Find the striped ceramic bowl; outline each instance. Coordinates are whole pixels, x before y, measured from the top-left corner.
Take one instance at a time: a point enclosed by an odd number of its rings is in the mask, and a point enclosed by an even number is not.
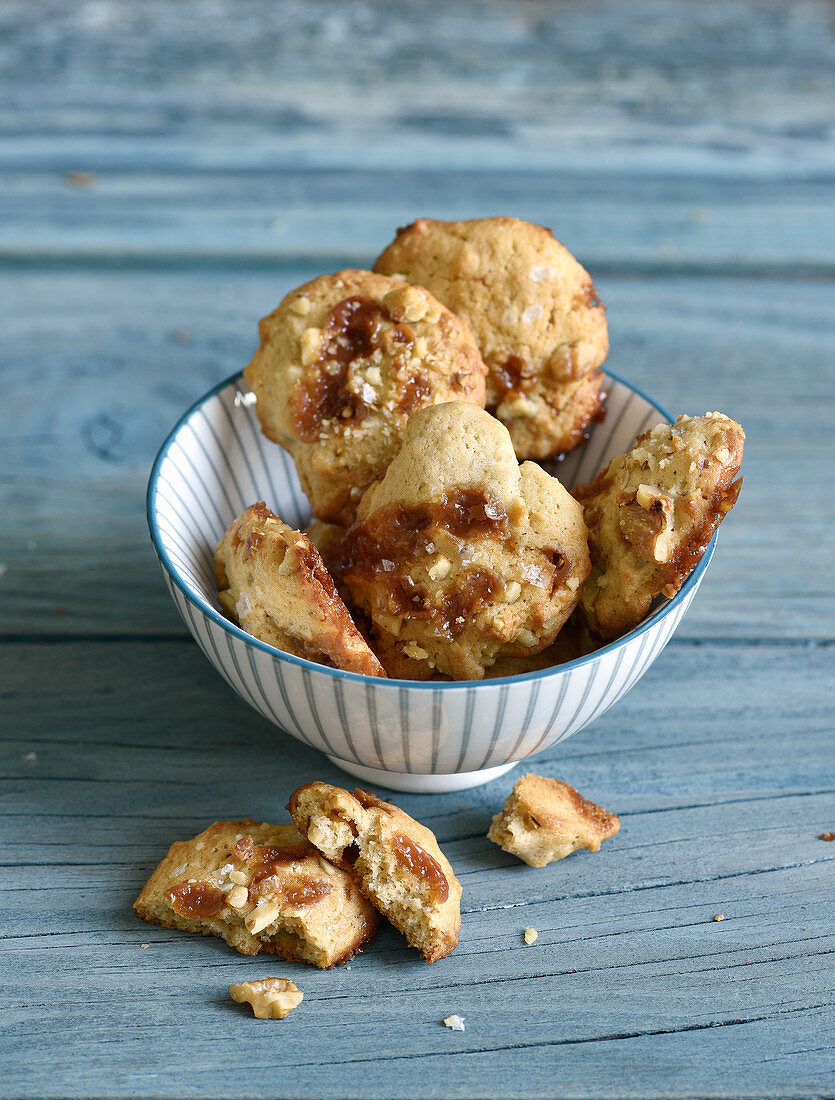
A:
[[[306,744],[325,753],[334,764],[371,785],[386,789],[442,792],[477,785],[503,774],[518,762],[571,735],[598,719],[640,679],[668,642],[695,595],[714,550],[715,538],[696,569],[673,600],[659,599],[646,620],[631,633],[585,657],[543,671],[486,681],[422,683],[379,679],[328,668],[285,653],[250,636],[225,618],[215,596],[213,550],[231,520],[252,502],[263,500],[292,527],[304,528],[311,514],[289,455],[262,436],[253,408],[254,398],[238,374],[207,393],[182,418],[163,445],[153,467],[148,490],[148,515],[152,539],[173,601],[204,654],[237,693],[269,721]],[[592,429],[589,441],[559,464],[559,478],[567,487],[590,481],[612,456],[629,448],[639,432],[668,419],[664,411],[624,381],[609,375],[608,417]]]

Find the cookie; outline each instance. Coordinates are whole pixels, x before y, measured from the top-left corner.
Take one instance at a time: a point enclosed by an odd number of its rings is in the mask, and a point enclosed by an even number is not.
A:
[[[294,290],[260,324],[260,346],[244,375],[257,397],[256,410],[264,433],[294,456],[299,478],[317,519],[336,524],[350,524],[363,491],[387,465],[399,447],[408,418],[416,409],[455,398],[484,407],[486,369],[467,324],[439,303],[429,292],[383,275],[360,270],[348,270],[318,278]]]
[[[218,936],[247,956],[265,952],[326,968],[346,962],[375,938],[379,919],[377,912],[362,894],[352,876],[328,862],[290,823],[282,825],[261,824],[250,820],[217,822],[191,840],[175,842],[145,885],[133,908],[142,919],[168,927]]]
[[[437,672],[458,680],[480,679],[500,655],[533,655],[551,644],[576,605],[590,566],[582,509],[559,482],[530,461],[519,467],[506,427],[488,413],[463,403],[448,403],[418,411],[410,421],[403,446],[382,478],[367,491],[343,544],[343,581],[353,600],[372,620],[375,649],[390,675],[421,680]]]
[[[363,891],[429,964],[449,954],[457,945],[460,926],[461,886],[433,833],[394,805],[358,788],[352,795],[346,790],[316,781],[297,788],[287,806],[299,830],[333,863],[358,877]]]
[[[262,501],[249,507],[231,524],[217,548],[215,562],[219,602],[229,616],[255,637],[288,653],[344,670],[374,676],[385,676],[385,672],[356,626],[321,558],[308,536],[289,527],[270,511]]]
[[[604,638],[614,638],[636,627],[648,613],[653,599],[660,594],[672,598],[701,558],[718,524],[734,505],[743,479],[735,480],[742,460],[745,433],[739,424],[716,411],[701,417],[680,416],[673,426],[660,425],[639,437],[631,452],[615,457],[590,486],[576,486],[572,494],[584,506],[593,568],[582,594],[582,608],[590,628]]]
[[[342,546],[347,528],[340,525],[326,523],[314,519],[308,526],[305,532],[320,555],[341,596],[342,554]]]
[[[390,275],[398,274],[430,291],[445,305],[468,321],[488,368],[486,407],[507,425],[519,459],[556,456],[582,443],[585,427],[600,412],[602,376],[599,369],[609,351],[605,312],[587,272],[552,234],[551,230],[514,218],[496,217],[454,222],[421,219],[402,230],[376,261],[375,270]]]
[[[501,812],[494,817],[487,835],[490,840],[533,867],[540,867],[564,857],[581,848],[598,851],[603,840],[614,836],[620,828],[619,818],[579,795],[573,787],[558,780],[530,773],[517,780]]]

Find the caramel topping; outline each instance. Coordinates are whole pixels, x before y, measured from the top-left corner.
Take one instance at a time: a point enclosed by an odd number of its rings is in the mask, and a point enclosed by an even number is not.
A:
[[[391,805],[380,799],[371,792],[360,788],[355,788],[354,792],[354,796],[357,800],[365,809],[374,808],[390,813],[392,809]]]
[[[263,533],[258,531],[254,531],[249,534],[244,542],[244,547],[242,553],[243,560],[248,561],[252,555],[260,546],[263,540]]]
[[[731,468],[725,471],[724,483],[720,482],[717,486],[714,501],[714,508],[699,529],[692,532],[690,539],[678,546],[672,559],[664,565],[664,576],[671,592],[677,592],[703,556],[709,542],[724,515],[732,508],[736,501],[742,485],[742,478],[729,484],[735,471]]]
[[[384,581],[389,614],[432,622],[439,634],[448,640],[460,634],[470,619],[504,590],[504,580],[491,570],[475,567],[459,570],[452,585],[435,588],[415,581],[409,572],[409,565],[434,553],[434,531],[444,531],[462,543],[468,538],[492,536],[504,539],[510,536],[510,519],[499,502],[489,493],[458,489],[444,495],[439,502],[430,505],[405,507],[397,504],[383,506],[365,521],[355,524],[348,530],[343,547],[345,579]]]
[[[432,530],[445,530],[460,539],[491,536],[504,539],[510,536],[509,517],[500,502],[488,492],[456,489],[443,495],[437,503],[423,506],[403,506],[395,503],[379,508],[368,520],[354,525],[347,534],[343,548],[343,556],[348,568],[361,561],[398,560],[411,555],[417,545],[428,554],[427,544],[432,542]]]
[[[232,850],[232,855],[237,859],[243,861],[247,860],[253,851],[254,844],[253,837],[248,834],[236,842]]]
[[[439,902],[445,902],[450,894],[448,881],[440,865],[431,854],[403,834],[396,834],[393,839],[393,848],[397,861],[409,871],[426,882],[429,887],[432,899]]]
[[[368,359],[382,345],[387,323],[394,320],[384,306],[370,298],[358,295],[344,299],[331,310],[321,331],[322,349],[309,377],[298,384],[290,400],[290,415],[294,432],[301,441],[314,442],[318,439],[324,421],[359,422],[368,415],[369,405],[347,385],[349,369],[355,359]],[[413,344],[414,338],[408,326],[396,323],[391,331],[392,342],[406,348]]]
[[[312,850],[309,844],[300,841],[296,844],[287,846],[273,846],[255,845],[249,859],[251,866],[253,881],[273,874],[278,865],[301,860],[308,856]]]
[[[571,572],[572,568],[572,564],[560,550],[556,549],[551,553],[551,560],[554,571],[551,581],[551,595],[553,596],[566,578]]]
[[[184,882],[171,887],[165,894],[171,907],[178,915],[192,919],[213,917],[220,912],[224,903],[224,895],[220,889],[212,883],[200,882],[194,883]]]
[[[289,906],[295,908],[303,908],[318,903],[329,895],[331,887],[327,882],[312,880],[303,880],[296,883],[284,885],[282,892],[284,899]]]
[[[407,415],[411,414],[415,409],[424,405],[431,391],[429,380],[423,373],[417,373],[407,381],[403,389],[403,393],[399,400],[398,407],[401,412]]]
[[[535,384],[537,377],[536,368],[527,360],[516,355],[511,355],[498,364],[491,361],[490,366],[494,386],[498,396],[497,407],[509,394],[523,394],[531,390]]]

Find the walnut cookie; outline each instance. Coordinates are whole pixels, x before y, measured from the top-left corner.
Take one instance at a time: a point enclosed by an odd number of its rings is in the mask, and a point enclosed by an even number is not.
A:
[[[293,455],[303,488],[318,520],[349,525],[363,491],[387,465],[399,447],[408,418],[417,409],[447,400],[460,400],[484,407],[486,369],[466,322],[452,313],[426,291],[372,272],[351,269],[320,277],[290,292],[272,314],[260,321],[260,346],[244,375],[257,397],[256,410],[264,433]]]
[[[582,608],[590,628],[605,639],[615,638],[637,626],[648,613],[653,599],[661,593],[672,598],[701,558],[715,529],[737,500],[743,479],[735,480],[742,461],[745,433],[739,424],[716,411],[701,417],[679,416],[674,425],[659,425],[641,435],[630,452],[615,457],[590,486],[576,486],[572,494],[584,506],[593,570],[582,591]]]
[[[215,565],[219,602],[229,616],[237,620],[244,630],[263,641],[291,654],[341,669],[373,676],[385,676],[384,670],[356,626],[318,552],[307,535],[291,528],[270,511],[262,501],[249,507],[233,521],[217,547]]]
[[[377,912],[360,891],[352,876],[330,863],[290,824],[272,825],[246,820],[217,822],[191,840],[175,842],[143,888],[133,908],[142,919],[168,927],[218,936],[244,955],[265,952],[327,968],[346,962],[375,938],[379,919]]]
[[[402,230],[376,261],[374,271],[400,276],[429,290],[450,309],[468,321],[488,368],[486,407],[507,425],[519,459],[553,457],[582,443],[585,428],[601,408],[602,365],[609,350],[605,313],[588,274],[549,230],[515,218],[495,217],[453,222],[421,219]]]
[[[533,655],[551,644],[575,607],[590,569],[586,530],[581,508],[559,482],[530,461],[519,466],[506,428],[487,412],[455,401],[418,411],[409,422],[403,446],[385,473],[363,496],[356,523],[348,530],[342,547],[343,581],[354,602],[372,619],[375,649],[388,673],[404,678],[426,679],[436,671],[456,679],[481,679],[499,655]]]
[[[287,806],[297,827],[330,861],[358,876],[363,892],[421,954],[429,964],[448,955],[458,944],[462,888],[433,833],[399,808],[357,788],[352,796],[348,791],[319,781],[300,786],[292,795]]]

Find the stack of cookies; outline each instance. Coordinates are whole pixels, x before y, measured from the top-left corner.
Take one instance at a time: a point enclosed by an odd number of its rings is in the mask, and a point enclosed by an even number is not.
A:
[[[191,840],[175,842],[144,887],[133,908],[145,920],[181,930],[216,935],[243,954],[254,955],[263,952],[325,968],[343,964],[374,940],[382,913],[430,963],[446,956],[458,945],[461,886],[433,833],[399,808],[364,790],[348,791],[319,781],[298,787],[287,805],[294,822],[278,826],[247,820],[217,822]]]
[[[231,524],[216,550],[219,603],[246,631],[282,650],[348,671],[407,679],[482,679],[499,661],[542,662],[570,617],[598,644],[637,626],[658,594],[674,595],[701,556],[714,530],[736,499],[744,435],[738,424],[717,413],[654,429],[600,473],[593,485],[568,491],[537,463],[583,444],[589,423],[605,413],[601,366],[609,349],[605,313],[587,273],[548,230],[510,217],[460,222],[420,220],[400,231],[369,271],[349,270],[322,276],[291,292],[260,325],[261,344],[246,372],[263,433],[292,454],[314,518],[306,533],[291,529],[262,502],[255,502]]]

